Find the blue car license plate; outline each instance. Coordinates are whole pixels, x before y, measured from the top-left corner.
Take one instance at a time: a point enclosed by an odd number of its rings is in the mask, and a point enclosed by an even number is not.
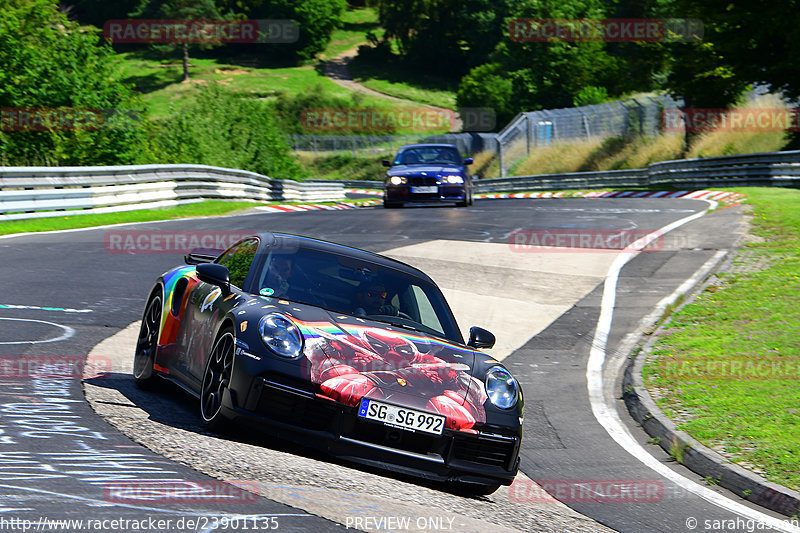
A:
[[[442,434],[446,420],[444,416],[393,405],[365,398],[361,400],[358,416],[370,420],[381,422],[386,425],[412,431],[418,431],[438,435]]]
[[[411,188],[411,193],[418,194],[434,194],[438,192],[438,186],[416,186]]]

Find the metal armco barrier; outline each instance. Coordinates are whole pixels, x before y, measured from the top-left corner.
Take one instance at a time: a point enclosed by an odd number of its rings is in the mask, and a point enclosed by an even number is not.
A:
[[[85,167],[0,167],[0,220],[52,217],[79,214],[111,212],[162,207],[213,199],[239,200],[259,202],[292,201],[303,202],[338,201],[345,198],[344,185],[336,182],[320,183],[308,183],[274,179],[251,172],[203,165],[139,165],[133,166]]]
[[[765,153],[669,161],[654,163],[643,169],[569,173],[484,179],[475,181],[475,191],[480,193],[552,190],[566,190],[604,188],[661,187],[698,189],[714,187],[759,186],[800,187],[800,150],[787,152]]]

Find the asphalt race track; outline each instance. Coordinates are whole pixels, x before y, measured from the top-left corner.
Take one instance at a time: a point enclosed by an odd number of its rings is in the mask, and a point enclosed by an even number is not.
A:
[[[600,232],[623,229],[650,232],[707,209],[707,202],[684,199],[520,199],[479,201],[470,209],[436,207],[253,214],[0,238],[0,469],[0,529],[11,529],[9,519],[55,526],[60,519],[97,520],[94,529],[208,531],[220,529],[297,531],[372,530],[540,530],[705,531],[747,530],[746,517],[739,517],[738,527],[704,528],[705,520],[736,522],[738,515],[694,494],[643,464],[615,441],[594,416],[587,386],[587,366],[601,310],[605,275],[616,253],[581,250],[509,251],[509,235],[516,230]],[[53,375],[50,366],[83,359],[95,346],[140,319],[146,295],[157,275],[182,262],[182,253],[116,249],[110,236],[126,232],[195,232],[239,234],[267,230],[304,234],[396,256],[428,271],[446,291],[465,330],[482,317],[501,324],[503,301],[507,300],[510,345],[499,355],[522,383],[526,401],[521,476],[515,484],[488,497],[471,499],[441,492],[441,487],[349,465],[263,437],[210,435],[202,430],[193,401],[174,390],[156,394],[136,391],[121,361],[133,354],[93,352],[93,363],[109,375],[87,381],[96,408],[119,432],[85,403],[80,376],[70,371]],[[708,261],[735,244],[742,219],[740,207],[728,207],[678,227],[656,247],[633,258],[621,269],[605,352],[610,358],[648,313]],[[644,494],[633,502],[603,501],[557,491],[579,479],[599,488],[627,481]],[[631,422],[620,400],[614,406],[636,441],[668,469],[705,486],[702,479],[674,463]],[[391,500],[423,522],[392,522]],[[262,450],[286,462],[285,470],[253,460]],[[551,487],[567,507],[546,497],[530,479]],[[705,487],[741,503],[749,504],[717,487]],[[241,489],[217,480],[245,480]]]

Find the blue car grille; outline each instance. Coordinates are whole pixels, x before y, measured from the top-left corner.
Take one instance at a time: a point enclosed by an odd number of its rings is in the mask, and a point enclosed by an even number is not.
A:
[[[413,176],[407,178],[409,185],[414,186],[433,186],[437,185],[437,178],[429,176]]]

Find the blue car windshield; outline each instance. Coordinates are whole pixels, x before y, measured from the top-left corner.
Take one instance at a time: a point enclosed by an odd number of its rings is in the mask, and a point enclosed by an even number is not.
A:
[[[464,343],[458,327],[438,287],[429,281],[392,268],[342,254],[295,246],[285,247],[276,246],[272,248],[264,261],[257,261],[261,266],[254,279],[257,284],[252,291],[258,294],[324,308],[334,312],[385,322],[445,338],[458,343]]]
[[[436,147],[427,146],[423,147],[414,147],[402,149],[396,156],[392,165],[419,165],[438,164],[461,165],[462,161],[460,155],[456,149],[451,147]]]

